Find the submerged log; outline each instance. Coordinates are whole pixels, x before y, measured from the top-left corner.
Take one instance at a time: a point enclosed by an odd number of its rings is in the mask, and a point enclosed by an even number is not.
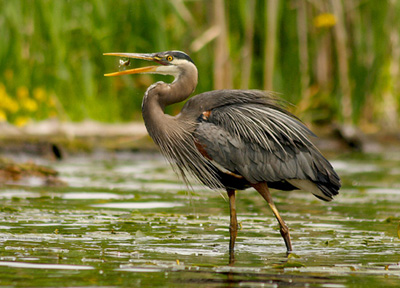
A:
[[[55,170],[46,166],[38,165],[33,162],[17,163],[9,159],[0,157],[0,186],[6,184],[11,185],[16,184],[20,184],[25,182],[29,179],[35,178],[40,180],[41,185],[52,186],[63,186],[66,184],[58,178],[58,172]]]

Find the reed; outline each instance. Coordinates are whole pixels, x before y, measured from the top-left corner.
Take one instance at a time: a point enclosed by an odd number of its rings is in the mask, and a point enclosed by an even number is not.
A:
[[[62,1],[40,0],[0,0],[0,33],[2,41],[0,48],[0,120],[22,125],[30,121],[54,117],[66,120],[79,121],[87,118],[109,122],[139,119],[142,92],[151,82],[162,79],[148,76],[111,78],[104,78],[102,74],[118,69],[117,60],[102,56],[103,52],[125,51],[148,52],[175,49],[186,51],[191,55],[199,69],[200,80],[197,92],[226,87],[241,88],[269,88],[281,93],[308,122],[346,122],[356,124],[368,131],[384,128],[399,129],[400,95],[400,19],[400,2],[392,0],[383,1],[335,0],[318,1],[260,0],[244,1],[236,0],[200,1],[165,0],[139,1],[121,0],[112,1],[80,0]],[[171,107],[172,113],[180,107]]]

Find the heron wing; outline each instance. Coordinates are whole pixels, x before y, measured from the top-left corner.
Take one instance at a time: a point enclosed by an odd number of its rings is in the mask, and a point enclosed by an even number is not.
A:
[[[330,164],[310,141],[308,137],[314,134],[308,128],[288,112],[268,102],[264,103],[259,101],[244,103],[226,104],[208,111],[207,116],[199,117],[199,124],[195,132],[195,137],[212,160],[230,172],[241,175],[251,183],[287,181],[296,187],[308,190],[321,199],[329,201],[337,194],[340,187],[340,180]]]

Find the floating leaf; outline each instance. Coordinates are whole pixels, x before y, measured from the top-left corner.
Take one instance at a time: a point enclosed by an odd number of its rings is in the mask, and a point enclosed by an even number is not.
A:
[[[293,268],[306,267],[303,263],[296,261],[287,261],[286,263],[282,264],[275,265],[274,268]]]
[[[302,257],[298,255],[293,253],[291,253],[288,255],[288,259],[295,258],[299,259],[300,258]]]

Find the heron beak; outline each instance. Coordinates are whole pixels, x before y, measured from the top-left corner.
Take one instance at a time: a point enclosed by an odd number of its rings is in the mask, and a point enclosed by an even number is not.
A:
[[[153,54],[149,54],[129,53],[105,53],[102,55],[111,56],[115,56],[128,58],[139,59],[150,61],[154,61],[157,62],[161,60],[162,59],[158,57]],[[146,66],[148,67],[144,67],[132,69],[116,72],[104,74],[104,76],[116,76],[132,74],[147,73],[155,72],[159,66]]]

